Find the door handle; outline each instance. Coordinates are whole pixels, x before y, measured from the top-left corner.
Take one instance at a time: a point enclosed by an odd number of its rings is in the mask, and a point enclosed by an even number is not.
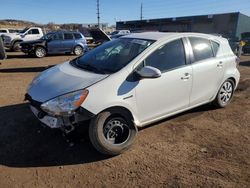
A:
[[[191,74],[187,73],[186,72],[182,78],[181,76],[181,80],[188,80],[191,76]]]
[[[221,68],[222,66],[223,68],[223,62],[221,60],[217,65],[217,67]]]

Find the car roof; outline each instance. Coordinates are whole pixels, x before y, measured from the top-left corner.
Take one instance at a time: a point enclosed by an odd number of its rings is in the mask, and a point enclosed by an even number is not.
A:
[[[220,37],[208,34],[199,33],[181,32],[183,33],[171,32],[145,32],[141,33],[134,33],[127,35],[126,35],[120,38],[136,38],[141,39],[154,40],[158,41],[161,40],[165,40],[169,38],[176,37],[195,37],[202,37],[210,39],[215,39],[220,41],[221,40],[225,38],[221,37]]]

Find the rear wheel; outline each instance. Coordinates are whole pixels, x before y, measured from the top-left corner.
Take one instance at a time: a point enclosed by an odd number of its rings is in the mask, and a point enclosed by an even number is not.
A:
[[[35,56],[39,58],[45,57],[47,53],[45,49],[46,48],[40,47],[36,47],[35,52]]]
[[[111,155],[116,155],[120,154],[130,148],[136,136],[137,130],[135,126],[132,121],[127,118],[121,116],[116,114],[112,114],[112,113],[108,111],[104,111],[106,112],[103,112],[98,115],[91,121],[89,129],[89,135],[91,142],[96,149],[100,152],[104,154]]]
[[[76,46],[74,49],[74,54],[78,56],[83,54],[83,48],[80,46]]]
[[[226,106],[231,102],[234,92],[234,83],[231,79],[227,79],[222,85],[219,90],[215,99],[213,102],[214,105],[218,107],[221,107],[222,108]]]

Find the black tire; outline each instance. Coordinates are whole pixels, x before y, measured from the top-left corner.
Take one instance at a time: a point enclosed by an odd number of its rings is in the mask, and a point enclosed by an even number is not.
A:
[[[18,41],[14,42],[14,43],[12,47],[12,51],[17,52],[19,52],[21,49],[20,45],[21,41]]]
[[[118,155],[129,149],[133,143],[135,139],[137,133],[137,129],[130,118],[129,117],[125,118],[125,117],[115,114],[110,111],[104,111],[99,114],[94,118],[91,120],[89,130],[89,134],[90,140],[95,149],[101,153],[107,155]]]
[[[73,53],[78,56],[82,55],[84,52],[83,48],[80,46],[78,45],[74,47]]]
[[[233,97],[234,92],[235,84],[232,79],[227,79],[221,86],[214,101],[213,100],[212,104],[217,107],[222,108],[226,107],[231,101]]]
[[[3,42],[1,36],[0,39],[0,60],[4,60],[6,58],[6,54]]]
[[[42,58],[46,56],[47,54],[46,49],[44,47],[38,46],[37,48],[36,46],[34,53],[37,58]]]

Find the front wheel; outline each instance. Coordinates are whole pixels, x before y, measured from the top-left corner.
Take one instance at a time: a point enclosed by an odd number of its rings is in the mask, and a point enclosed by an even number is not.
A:
[[[137,132],[137,130],[135,126],[132,121],[127,118],[114,114],[108,111],[104,111],[106,112],[103,112],[98,115],[91,121],[89,129],[89,134],[90,140],[95,149],[104,154],[109,155],[117,155],[122,153],[130,148],[136,136]]]
[[[16,52],[20,51],[21,48],[20,43],[22,43],[18,41],[14,43],[12,49],[12,51]]]
[[[214,105],[218,107],[222,108],[226,106],[231,102],[234,92],[234,83],[231,79],[227,79],[222,85],[219,90],[215,99],[213,102]]]
[[[45,49],[42,47],[36,47],[35,52],[35,56],[39,58],[41,58],[45,57],[47,53]]]

